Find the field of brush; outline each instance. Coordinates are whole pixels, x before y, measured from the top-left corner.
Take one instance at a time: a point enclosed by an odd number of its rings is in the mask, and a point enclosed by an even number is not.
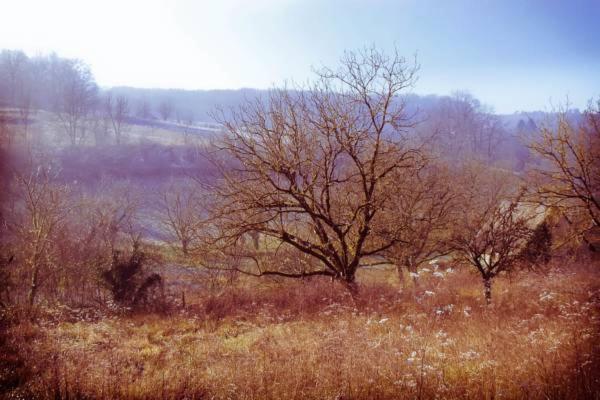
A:
[[[422,272],[417,285],[408,280],[403,282],[390,270],[361,270],[359,296],[353,300],[342,287],[326,279],[283,281],[239,277],[225,281],[221,277],[186,293],[187,303],[164,314],[90,316],[82,314],[47,315],[35,323],[21,322],[6,326],[2,335],[1,383],[6,398],[56,398],[273,399],[403,399],[600,399],[600,275],[595,264],[555,268],[546,274],[522,273],[499,277],[493,285],[493,306],[485,306],[479,277],[467,269],[456,268]]]

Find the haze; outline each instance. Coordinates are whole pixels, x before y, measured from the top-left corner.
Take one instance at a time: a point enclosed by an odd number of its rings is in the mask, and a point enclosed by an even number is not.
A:
[[[0,399],[80,399],[439,400],[520,399],[535,400],[600,400],[600,0],[420,0],[263,0],[167,1],[5,0],[0,10]]]
[[[353,49],[372,44],[384,49],[396,46],[405,55],[416,53],[422,67],[415,93],[447,95],[455,90],[467,90],[500,113],[510,113],[521,110],[543,110],[568,98],[574,107],[584,108],[588,100],[600,92],[600,46],[596,40],[599,35],[600,2],[592,0],[562,1],[384,1],[330,1],[260,0],[256,1],[228,0],[215,2],[183,0],[175,1],[42,1],[25,0],[8,3],[0,17],[0,48],[22,49],[29,55],[52,52],[64,57],[75,57],[89,63],[99,84],[104,87],[121,86],[196,89],[268,88],[288,80],[303,81],[310,77],[311,66],[334,65],[344,49]]]

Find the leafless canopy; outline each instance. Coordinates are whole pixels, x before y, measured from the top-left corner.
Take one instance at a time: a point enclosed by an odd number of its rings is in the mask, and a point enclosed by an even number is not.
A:
[[[399,274],[403,277],[401,268],[405,267],[413,273],[419,266],[436,258],[450,253],[451,248],[448,240],[456,215],[456,209],[462,205],[456,203],[457,194],[453,187],[450,170],[429,160],[427,164],[411,170],[403,170],[395,174],[394,185],[390,190],[392,197],[385,211],[387,217],[380,222],[384,225],[378,230],[380,235],[395,235],[397,244],[386,250],[383,254],[386,259],[397,265]]]
[[[249,101],[226,118],[223,112],[217,117],[229,133],[221,148],[228,158],[234,160],[235,168],[223,171],[222,184],[218,190],[220,205],[218,212],[219,242],[223,249],[240,242],[240,238],[249,233],[257,233],[283,249],[292,248],[316,261],[312,268],[292,271],[259,270],[262,275],[274,274],[286,276],[329,275],[353,285],[356,271],[363,258],[377,254],[397,243],[395,237],[385,239],[372,234],[382,210],[389,200],[394,172],[404,168],[412,168],[421,161],[420,150],[409,146],[402,133],[411,124],[399,95],[416,81],[417,66],[396,54],[389,57],[372,48],[356,53],[345,53],[338,70],[324,69],[317,72],[318,80],[306,90],[277,89],[270,92],[268,98]]]
[[[83,143],[86,133],[86,123],[96,105],[98,87],[96,85],[91,71],[87,65],[77,60],[70,60],[56,66],[57,70],[54,73],[56,77],[55,88],[54,110],[57,117],[67,134],[71,145],[75,145]]]
[[[537,215],[536,211],[522,202],[523,191],[514,194],[514,183],[509,183],[510,176],[502,171],[485,171],[477,164],[473,169],[465,173],[461,202],[463,206],[451,239],[452,246],[459,256],[478,270],[484,282],[486,301],[491,302],[491,282],[500,272],[509,270],[521,258],[521,252],[533,233],[533,229]]]
[[[530,149],[542,159],[542,166],[536,170],[538,181],[537,193],[541,202],[546,205],[554,207],[562,211],[565,216],[578,221],[583,214],[582,228],[586,229],[592,226],[600,226],[600,101],[595,105],[591,105],[584,115],[583,121],[579,123],[572,122],[567,112],[560,112],[555,127],[548,124],[541,129],[539,138],[530,144]]]
[[[123,134],[126,129],[127,118],[130,111],[128,98],[122,95],[113,98],[113,94],[109,92],[106,96],[104,102],[105,113],[110,121],[117,145],[121,143]]]
[[[207,195],[201,192],[193,182],[185,181],[181,184],[171,183],[165,191],[161,193],[157,203],[157,217],[158,221],[165,231],[168,232],[172,239],[179,244],[184,255],[188,255],[188,253],[196,247],[199,237],[199,233],[203,229],[206,222],[206,218],[204,206],[207,202]]]

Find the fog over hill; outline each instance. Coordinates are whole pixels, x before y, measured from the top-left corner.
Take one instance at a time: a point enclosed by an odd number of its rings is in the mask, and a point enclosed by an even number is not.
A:
[[[247,100],[266,95],[269,90],[248,88],[238,89],[204,90],[162,89],[124,87],[105,87],[104,91],[126,96],[133,100],[138,106],[146,101],[152,109],[157,109],[161,103],[170,102],[179,113],[182,119],[192,114],[197,121],[213,122],[212,113],[218,105],[225,110],[238,106]],[[453,96],[445,96],[433,94],[426,95],[418,94],[412,94],[405,96],[411,112],[426,112],[437,106],[444,101],[448,101]],[[521,119],[532,119],[537,122],[541,121],[552,112],[538,110],[516,112],[512,114],[497,114],[510,128],[514,128]],[[573,111],[577,113],[578,109]]]

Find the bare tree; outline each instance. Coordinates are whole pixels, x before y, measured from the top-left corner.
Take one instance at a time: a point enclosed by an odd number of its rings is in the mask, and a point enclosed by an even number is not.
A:
[[[67,187],[54,183],[55,172],[51,166],[42,165],[32,168],[30,173],[16,174],[16,185],[20,200],[15,203],[14,210],[15,219],[11,223],[12,230],[22,247],[21,250],[28,275],[29,286],[27,300],[29,306],[33,307],[40,285],[40,280],[42,273],[56,267],[55,238],[60,233],[70,209],[67,200]]]
[[[509,177],[503,171],[484,171],[482,166],[475,166],[475,169],[468,170],[464,177],[466,182],[462,185],[461,208],[460,217],[454,227],[451,242],[454,249],[460,257],[479,271],[483,280],[486,303],[491,304],[491,289],[492,281],[500,272],[507,271],[519,261],[523,250],[532,235],[535,218],[539,216],[539,210],[532,209],[522,202],[523,191],[513,195],[514,183],[510,182]]]
[[[560,111],[555,124],[547,123],[541,127],[538,138],[529,144],[530,150],[536,155],[540,157],[542,162],[540,167],[533,171],[538,184],[536,190],[538,201],[547,206],[557,209],[575,228],[576,233],[580,234],[592,227],[600,227],[600,99],[595,105],[591,104],[580,122],[573,122],[566,111]]]
[[[174,240],[178,242],[184,255],[188,255],[198,242],[200,229],[202,229],[207,219],[205,207],[205,198],[199,190],[198,185],[194,182],[187,181],[179,184],[171,183],[161,195],[158,204],[158,220],[163,228],[167,231]]]
[[[10,123],[10,118],[7,111],[0,111],[0,144],[2,147],[6,146],[6,147],[10,146],[13,140],[14,133],[14,129],[12,127]],[[5,161],[1,159],[0,159],[0,160]]]
[[[144,119],[149,119],[153,118],[149,103],[144,99],[143,99],[138,103],[136,113],[137,117]]]
[[[282,268],[254,271],[260,275],[277,275],[291,277],[318,275],[330,276],[345,283],[353,294],[356,290],[355,277],[362,260],[392,247],[398,240],[394,235],[386,238],[373,234],[377,219],[384,218],[383,212],[390,200],[389,188],[395,172],[419,164],[422,154],[403,137],[403,130],[410,126],[400,94],[415,83],[417,66],[395,53],[390,57],[374,49],[366,49],[356,53],[346,52],[338,70],[324,69],[318,72],[318,80],[306,90],[272,90],[267,98],[250,101],[225,117],[223,112],[217,118],[224,126],[228,134],[220,147],[235,166],[222,169],[222,183],[216,191],[219,206],[216,211],[220,232],[214,244],[223,249],[235,247],[248,233],[257,233],[276,244],[281,251],[292,251],[309,256],[314,262],[301,271],[290,271]]]
[[[95,107],[97,98],[97,87],[94,81],[91,71],[87,65],[77,60],[66,60],[57,64],[54,72],[55,86],[55,98],[54,109],[55,113],[62,125],[70,141],[73,146],[81,143],[85,140],[88,119],[91,115]]]
[[[169,119],[173,112],[173,106],[170,100],[165,100],[160,103],[158,107],[158,112],[161,117],[163,121],[165,121]]]
[[[503,126],[499,118],[469,93],[460,91],[454,93],[451,97],[443,99],[437,107],[430,111],[425,125],[431,131],[436,132],[436,144],[440,153],[453,160],[459,160],[474,157],[487,163],[493,162],[496,155],[497,146],[501,144]]]
[[[116,143],[121,144],[123,134],[126,132],[127,125],[126,124],[127,118],[129,114],[129,102],[126,96],[121,95],[114,98],[110,92],[106,95],[104,104],[105,112],[109,119],[112,127]]]
[[[191,139],[194,127],[195,117],[193,111],[188,111],[182,119],[183,123],[183,136],[184,144],[187,145],[191,144]]]
[[[0,85],[0,99],[4,98],[7,103],[16,108],[18,112],[19,120],[19,125],[22,129],[22,135],[25,140],[27,139],[30,120],[28,120],[33,109],[32,104],[32,81],[31,72],[32,67],[30,59],[21,51],[17,51],[3,50],[0,54],[0,80],[5,81],[4,85]]]
[[[456,201],[457,195],[452,185],[451,173],[442,165],[429,163],[414,170],[402,170],[395,175],[394,184],[389,189],[392,194],[391,200],[385,211],[387,217],[382,221],[384,225],[378,230],[380,235],[396,235],[397,243],[383,252],[383,256],[397,266],[399,277],[403,278],[402,268],[407,268],[409,272],[416,273],[419,267],[441,256],[447,255],[452,251],[449,241],[452,225],[455,221],[456,210],[459,205]]]
[[[24,141],[28,141],[29,133],[30,117],[33,111],[34,111],[32,101],[31,88],[27,87],[22,89],[19,96],[18,111],[19,111],[20,123],[23,131],[22,134]]]
[[[3,50],[0,54],[0,77],[5,83],[1,89],[0,98],[4,98],[11,105],[16,106],[19,101],[19,92],[24,83],[24,76],[26,72],[28,61],[28,57],[21,51]]]

